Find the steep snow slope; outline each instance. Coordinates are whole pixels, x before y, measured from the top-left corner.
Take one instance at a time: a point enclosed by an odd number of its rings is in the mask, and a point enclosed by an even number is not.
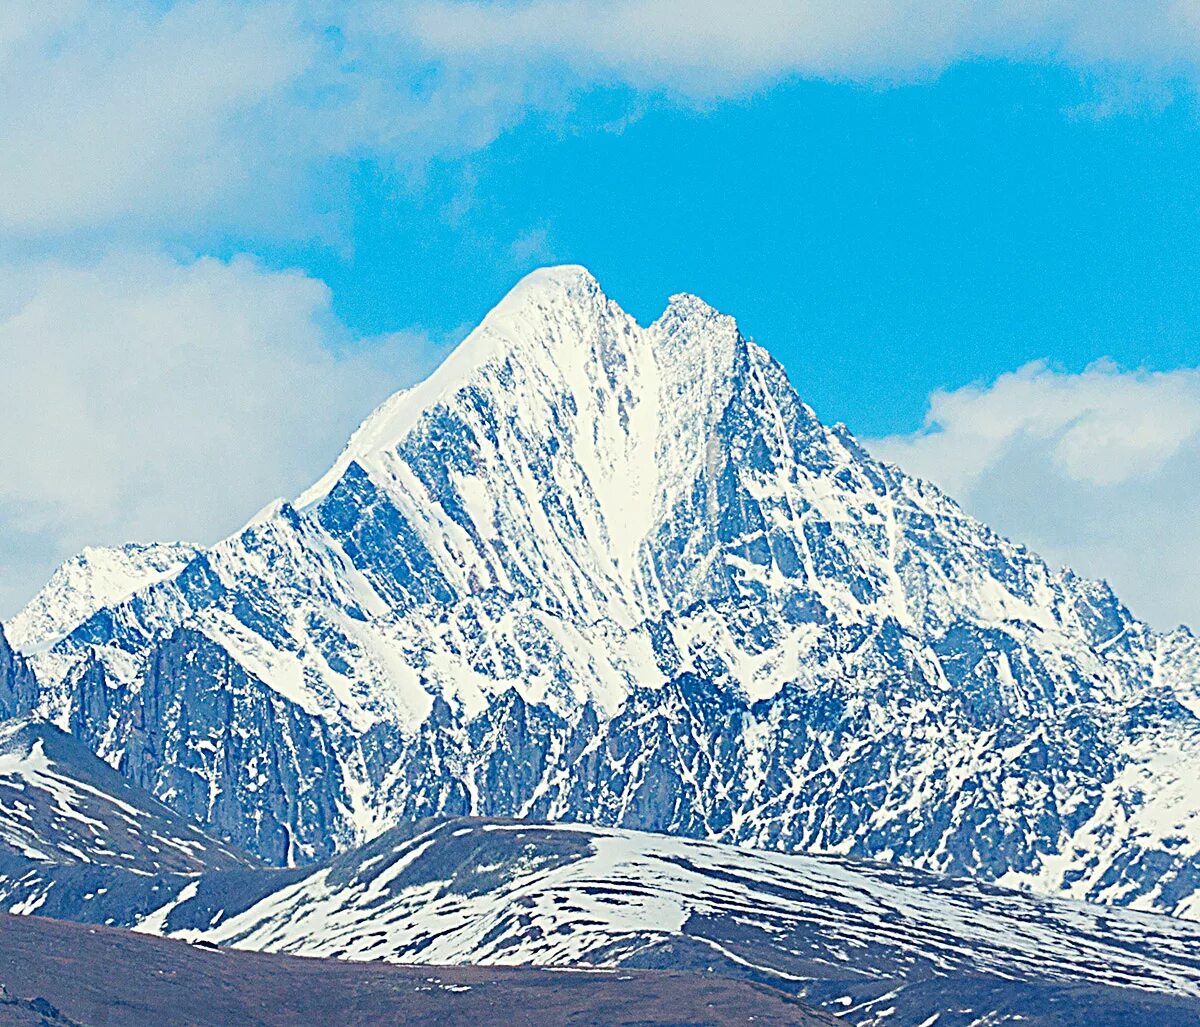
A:
[[[1200,916],[1199,643],[1187,630],[1159,637],[1133,618],[1106,586],[1057,571],[967,516],[938,490],[870,457],[843,428],[821,425],[768,354],[697,298],[679,295],[651,327],[637,326],[582,268],[554,268],[524,280],[426,383],[390,399],[366,421],[330,472],[294,503],[272,503],[240,532],[95,613],[35,660],[43,688],[29,704],[66,726],[144,788],[269,861],[296,864],[348,846],[395,823],[438,812],[586,820],[787,849],[823,849],[895,860],[1143,908]]]
[[[438,964],[663,967],[749,977],[804,996],[855,1023],[876,1025],[1058,1023],[1053,1007],[1063,1002],[1093,1025],[1128,1022],[1142,1012],[1161,1022],[1186,1023],[1200,1014],[1200,927],[1174,920],[1025,895],[873,863],[767,853],[627,831],[498,821],[454,820],[392,832],[246,907],[231,905],[213,917],[211,899],[186,895],[156,914],[156,928],[177,936],[267,952]]]

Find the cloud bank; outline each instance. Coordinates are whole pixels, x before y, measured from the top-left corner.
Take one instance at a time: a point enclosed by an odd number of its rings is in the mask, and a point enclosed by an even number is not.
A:
[[[1200,63],[1200,3],[1195,0],[996,0],[754,0],[732,5],[669,0],[520,0],[516,2],[273,0],[248,5],[234,0],[46,0],[37,4],[9,4],[0,15],[0,243],[92,232],[139,233],[245,231],[302,237],[335,236],[347,219],[346,192],[355,164],[364,160],[410,176],[432,158],[470,154],[534,111],[569,111],[576,97],[595,85],[622,85],[668,102],[707,103],[749,92],[790,76],[884,83],[933,75],[955,62],[977,58],[1032,59],[1063,63],[1105,75],[1191,79]]]
[[[1200,54],[1200,5],[1193,0],[1094,0],[995,0],[749,0],[736,4],[699,3],[692,0],[526,0],[512,4],[433,0],[405,8],[394,20],[406,26],[428,49],[442,57],[557,60],[596,78],[619,79],[639,87],[714,97],[741,92],[786,76],[868,80],[906,79],[936,73],[956,61],[985,58],[1054,60],[1080,67],[1136,65],[1146,72],[1193,72]]]
[[[38,5],[10,5],[0,16],[0,121],[4,126],[0,160],[0,237],[6,242],[100,231],[131,237],[169,230],[194,235],[231,229],[304,238],[333,234],[346,214],[348,183],[355,161],[373,160],[404,175],[436,155],[466,153],[485,145],[524,110],[541,105],[539,81],[522,73],[481,75],[470,67],[449,67],[416,52],[416,41],[378,30],[359,5],[283,0],[246,4],[232,0],[184,0],[166,4],[147,0],[50,0]]]
[[[981,519],[1058,563],[1093,577],[1105,577],[1137,614],[1163,629],[1182,623],[1200,629],[1200,475],[1200,368],[1164,372],[1124,371],[1102,361],[1075,375],[1034,363],[1000,377],[993,383],[933,394],[923,429],[914,434],[867,441],[873,452],[941,485]]]

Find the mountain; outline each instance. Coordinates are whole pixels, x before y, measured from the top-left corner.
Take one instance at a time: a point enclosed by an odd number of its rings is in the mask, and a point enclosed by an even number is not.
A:
[[[898,1027],[937,1023],[943,1027],[1024,1022],[1123,1027],[1128,1023],[1193,1024],[1200,1015],[1200,924],[1028,895],[912,870],[832,857],[788,856],[682,839],[586,826],[455,819],[397,829],[248,904],[209,894],[205,883],[154,914],[155,929],[183,938],[260,951],[352,960],[561,967],[667,968],[760,982],[804,998],[853,1024]]]
[[[62,639],[75,627],[99,610],[120,602],[139,590],[176,573],[198,554],[197,547],[175,543],[171,544],[129,544],[117,547],[89,547],[59,568],[43,588],[6,626],[9,641],[14,648],[26,653],[44,650]]]
[[[233,1027],[292,1027],[297,1024],[336,1024],[351,1027],[402,1024],[412,1027],[454,1027],[463,1023],[540,1027],[557,1024],[609,1024],[619,1027],[730,1027],[750,1022],[781,1027],[831,1027],[836,1021],[769,987],[697,974],[650,972],[561,972],[532,969],[373,965],[212,950],[125,931],[0,914],[0,1027]]]
[[[247,872],[259,866],[256,861],[211,838],[106,765],[76,739],[50,724],[12,719],[0,725],[0,905],[12,913],[33,913],[101,922],[132,922],[154,910],[205,872]]]
[[[437,813],[592,822],[772,848],[864,856],[1142,909],[1200,917],[1200,643],[1186,628],[1161,636],[1133,617],[1108,587],[1056,569],[976,522],[936,488],[870,456],[843,427],[822,425],[769,354],[697,297],[677,296],[649,328],[636,324],[581,267],[540,270],[520,283],[427,381],[388,400],[364,422],[332,469],[293,503],[273,502],[238,532],[152,582],[137,575],[50,646],[29,653],[40,687],[19,704],[67,728],[127,777],[212,833],[272,864],[297,865],[346,850],[388,828]]]
[[[462,967],[502,993],[508,984],[486,975],[502,965],[568,969],[607,968],[661,970],[707,977],[704,995],[754,1002],[735,982],[764,985],[854,1023],[879,1027],[1019,1022],[1104,1027],[1151,1017],[1160,1024],[1192,1024],[1200,1013],[1200,924],[1025,894],[918,871],[845,858],[785,855],[614,829],[505,820],[437,819],[397,828],[318,867],[286,870],[263,867],[185,823],[61,731],[45,723],[11,722],[0,731],[0,909],[171,936],[213,950],[219,946],[314,958]],[[73,988],[59,991],[4,975],[10,937],[24,931],[0,913],[0,977],[22,1012],[39,995],[75,1021],[92,1022],[93,1013]],[[88,977],[108,984],[103,1001],[136,1007],[127,977],[112,972],[113,956],[90,940]],[[215,980],[240,1003],[253,993],[248,977],[279,972],[279,963],[233,961]],[[594,998],[585,989],[553,1000],[635,1009],[634,995]],[[687,978],[672,978],[669,990],[692,1002]],[[187,955],[177,947],[171,973],[190,973]],[[625,990],[644,994],[649,978]],[[29,937],[58,936],[44,926]],[[366,977],[345,971],[350,986]],[[172,950],[148,949],[154,959]]]

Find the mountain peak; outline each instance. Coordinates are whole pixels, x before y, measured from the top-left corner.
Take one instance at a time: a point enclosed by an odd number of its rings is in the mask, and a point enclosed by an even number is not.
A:
[[[574,264],[543,266],[526,274],[509,292],[499,306],[515,300],[537,299],[562,295],[594,295],[602,292],[599,282],[585,266]]]
[[[611,321],[634,326],[632,318],[605,294],[596,278],[584,267],[577,265],[562,265],[542,268],[525,275],[484,318],[442,366],[461,371],[463,367],[487,363],[490,359],[511,356],[515,350],[522,350],[527,359],[540,357],[545,352],[576,346],[586,340],[588,326]],[[440,367],[431,378],[445,377]]]
[[[664,312],[658,320],[662,321],[671,318],[682,320],[706,319],[719,317],[734,320],[713,307],[702,298],[694,294],[686,292],[682,292],[671,295]]]
[[[277,863],[306,859],[394,824],[461,809],[613,822],[756,844],[853,852],[1181,915],[1200,916],[1200,687],[1200,644],[1183,634],[1162,638],[1131,618],[1107,588],[1066,578],[966,515],[933,487],[875,462],[845,431],[824,427],[801,402],[781,366],[702,300],[679,293],[655,323],[641,327],[577,267],[545,269],[522,281],[429,380],[383,404],[365,423],[302,511],[272,505],[262,526],[227,539],[177,573],[106,608],[31,664],[0,657],[0,713],[36,710],[75,728],[135,781]],[[1081,837],[1110,839],[1097,854],[1075,848]]]
[[[488,313],[479,325],[456,349],[446,363],[450,363],[461,354],[479,359],[494,353],[496,338],[508,336],[511,342],[524,335],[531,324],[563,317],[586,318],[604,316],[605,312],[624,314],[605,294],[597,279],[582,265],[556,265],[537,269],[524,275]],[[486,338],[492,345],[482,345]]]
[[[581,418],[620,419],[620,435],[630,441],[634,428],[642,429],[632,445],[649,453],[655,452],[655,431],[659,423],[660,394],[674,397],[695,391],[697,379],[728,376],[737,337],[736,323],[691,293],[673,295],[662,315],[646,329],[609,297],[586,267],[571,264],[540,268],[524,276],[426,380],[389,398],[362,423],[332,469],[295,502],[302,509],[322,499],[354,460],[368,467],[374,455],[396,449],[427,413],[450,403],[466,389],[482,388],[498,405],[533,416],[531,403],[544,414],[557,407],[557,397],[572,396],[569,404]],[[597,391],[612,393],[605,410],[594,409]],[[610,426],[594,426],[590,434],[597,442]],[[705,349],[704,359],[696,361],[697,345]],[[601,460],[613,457],[612,451],[596,455]]]

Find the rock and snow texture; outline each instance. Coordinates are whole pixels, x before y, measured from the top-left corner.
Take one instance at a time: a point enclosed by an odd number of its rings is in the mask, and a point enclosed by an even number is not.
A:
[[[178,573],[198,552],[197,547],[178,544],[133,544],[104,548],[89,547],[59,568],[43,588],[5,627],[10,644],[17,650],[27,654],[47,649],[99,610],[120,602],[140,589]]]
[[[214,918],[212,896],[182,895],[156,915],[154,930],[178,937],[267,952],[437,964],[654,967],[706,971],[767,982],[843,1015],[849,1023],[874,1025],[1060,1023],[1054,1006],[1085,1012],[1089,1024],[1191,1023],[1200,1012],[1200,926],[1177,920],[1033,896],[889,866],[829,857],[792,856],[612,829],[455,819],[392,832],[250,903],[225,903]]]
[[[389,400],[365,421],[331,471],[294,503],[272,503],[239,532],[160,577],[137,574],[49,648],[28,647],[42,687],[23,704],[65,726],[142,787],[262,859],[285,865],[322,857],[402,822],[439,812],[586,821],[779,848],[862,855],[1144,909],[1200,917],[1200,642],[1186,629],[1161,637],[1133,618],[1107,586],[1057,571],[972,519],[937,489],[870,457],[843,428],[822,426],[769,355],[699,299],[679,295],[651,327],[636,325],[580,267],[541,270],[522,282],[428,381]]]
[[[39,684],[28,660],[12,648],[6,636],[4,628],[0,625],[0,721],[17,716],[35,707],[39,700]]]
[[[115,772],[73,737],[44,722],[17,719],[0,724],[0,908],[13,913],[32,913],[94,920],[125,919],[161,905],[160,892],[171,893],[205,871],[247,870],[257,866],[256,861],[205,835],[200,829]]]

